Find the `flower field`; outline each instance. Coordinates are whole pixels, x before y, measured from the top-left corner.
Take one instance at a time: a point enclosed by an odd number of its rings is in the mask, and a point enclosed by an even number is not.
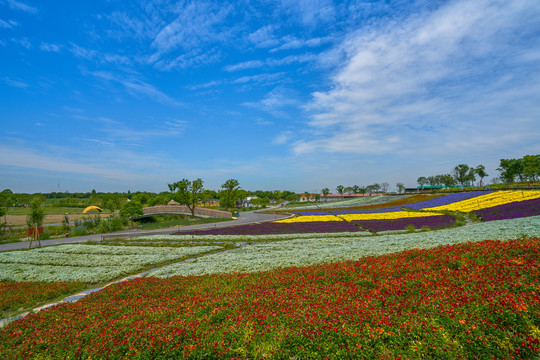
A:
[[[283,238],[279,241],[268,241],[267,236],[248,236],[252,244],[229,252],[221,252],[199,257],[197,261],[172,264],[165,269],[154,271],[151,276],[164,277],[177,275],[184,276],[240,272],[252,272],[273,270],[277,268],[294,266],[299,267],[349,260],[354,260],[364,256],[377,256],[417,248],[427,249],[447,244],[453,244],[490,239],[502,240],[528,236],[535,236],[540,237],[540,216],[531,217],[473,224],[468,226],[423,232],[375,235],[363,232],[345,234],[337,233],[326,236],[319,234],[311,237],[307,234],[300,238],[296,238],[292,235],[287,235],[290,239]],[[179,239],[186,239],[187,235],[178,235]],[[169,241],[174,241],[174,236],[168,236]],[[273,235],[282,237],[286,235]]]
[[[86,284],[78,282],[57,282],[53,283],[35,282],[0,282],[0,316],[3,316],[7,313],[14,312],[21,308],[24,309],[46,301],[52,300],[61,296],[73,293],[83,289]]]
[[[364,200],[364,206],[345,206],[297,212],[300,216],[280,221],[209,229],[127,239],[112,239],[101,244],[52,246],[38,249],[0,253],[0,303],[5,314],[77,292],[87,285],[108,282],[163,264],[169,265],[147,272],[144,277],[110,285],[75,302],[50,307],[12,322],[0,331],[0,358],[54,359],[59,358],[110,359],[203,358],[243,359],[252,358],[435,358],[537,358],[540,354],[540,191],[494,192],[479,191],[428,198],[424,195],[404,196],[389,202],[380,197]],[[457,217],[439,211],[475,212],[484,221],[453,228]],[[436,231],[402,231],[410,225],[416,228],[441,229]]]
[[[474,213],[484,221],[488,221],[508,219],[540,215],[540,198],[535,198],[533,199],[505,204],[479,210],[475,210]]]
[[[336,221],[337,217],[346,221],[365,220],[386,220],[418,217],[421,214],[414,212],[404,211],[397,209],[392,210],[394,211],[384,212],[353,213],[336,216],[338,215],[314,215],[302,216],[275,221],[277,223],[295,223],[325,221]],[[441,215],[433,212],[434,213],[422,213],[421,216],[427,217]]]
[[[411,226],[418,229],[422,228],[433,229],[445,228],[454,225],[456,221],[455,217],[450,215],[439,215],[435,216],[427,216],[407,218],[384,220],[373,220],[353,221],[353,223],[372,232],[379,232],[391,230],[403,230]]]
[[[540,191],[535,190],[531,191],[499,191],[455,202],[443,205],[426,208],[424,210],[437,211],[445,210],[450,211],[454,211],[469,212],[482,209],[511,203],[540,198]]]
[[[176,232],[178,234],[205,235],[254,235],[277,234],[288,234],[311,233],[356,232],[363,230],[354,225],[345,221],[340,220],[333,216],[333,221],[319,222],[321,221],[291,223],[269,222],[232,226],[221,228],[215,228],[204,230],[193,230]]]
[[[293,359],[306,358],[355,359],[360,358],[517,358],[526,359],[537,358],[540,352],[540,317],[539,280],[540,238],[480,242],[438,247],[428,250],[413,249],[387,255],[301,268],[292,267],[266,272],[161,279],[145,278],[112,285],[77,302],[50,308],[12,323],[0,331],[0,357],[9,359],[46,358],[110,358],[119,359],[194,358],[238,359],[255,358]]]
[[[90,283],[98,283],[112,280],[121,276],[127,276],[145,267],[216,250],[223,249],[218,246],[172,247],[113,246],[73,244],[47,247],[25,251],[17,251],[0,253],[0,281],[31,281],[54,282],[67,282],[72,281]]]

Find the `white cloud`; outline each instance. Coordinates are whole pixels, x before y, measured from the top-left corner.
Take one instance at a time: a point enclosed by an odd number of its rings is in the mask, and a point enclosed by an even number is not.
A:
[[[19,25],[16,21],[10,20],[5,21],[5,20],[0,19],[0,28],[10,29],[14,27]]]
[[[276,88],[268,93],[267,93],[265,97],[259,101],[255,102],[246,102],[241,105],[245,105],[244,106],[264,111],[269,113],[273,115],[274,117],[288,119],[291,115],[286,109],[290,107],[296,107],[300,103],[296,99],[294,95],[290,90],[283,88]]]
[[[54,52],[59,53],[61,50],[62,45],[48,43],[44,43],[42,42],[40,46],[40,50],[48,52]]]
[[[266,48],[270,47],[275,46],[279,44],[279,40],[275,38],[274,32],[278,27],[275,25],[268,25],[258,29],[258,30],[248,35],[248,41],[253,44],[257,47],[262,48]]]
[[[20,1],[12,0],[5,0],[11,9],[26,12],[32,14],[36,14],[38,10],[36,7],[32,6]]]
[[[224,70],[231,72],[249,69],[262,67],[266,64],[265,63],[259,60],[252,60],[250,61],[246,61],[238,64],[226,66]]]
[[[1,78],[1,80],[8,85],[13,87],[22,88],[26,88],[29,86],[28,84],[24,82],[19,80],[15,80],[11,78],[7,77],[5,77]]]
[[[531,124],[532,114],[540,109],[540,97],[537,84],[540,79],[540,69],[523,59],[523,53],[538,53],[538,43],[531,41],[540,30],[540,3],[534,0],[495,1],[479,0],[446,2],[437,10],[414,15],[403,21],[380,24],[365,28],[353,34],[341,44],[340,50],[346,57],[346,63],[335,73],[331,90],[313,93],[313,101],[309,105],[311,134],[295,144],[294,149],[297,153],[320,151],[327,152],[385,154],[405,149],[433,148],[442,150],[464,151],[465,147],[451,144],[466,144],[467,149],[487,147],[486,141],[479,141],[483,136],[492,135],[488,142],[496,145],[495,139],[502,139],[507,146],[519,136],[504,136],[518,133],[527,138],[527,134],[540,132],[538,123],[527,130],[525,125],[513,126],[505,130],[497,125],[519,116],[525,117],[523,123]]]
[[[99,79],[119,83],[124,86],[128,93],[136,97],[146,97],[166,105],[171,105],[178,106],[182,104],[152,85],[133,76],[119,76],[111,72],[97,71],[95,72],[89,73]]]
[[[281,5],[285,12],[293,14],[297,16],[302,24],[310,26],[315,26],[322,23],[327,23],[333,21],[335,17],[335,9],[331,0],[280,0]]]
[[[155,37],[151,46],[157,50],[154,59],[157,60],[160,55],[179,48],[187,49],[198,48],[202,43],[215,42],[225,39],[228,35],[217,26],[222,23],[230,12],[231,8],[227,6],[223,6],[213,5],[206,2],[191,2],[184,6],[179,4],[178,15],[175,19],[167,24]]]

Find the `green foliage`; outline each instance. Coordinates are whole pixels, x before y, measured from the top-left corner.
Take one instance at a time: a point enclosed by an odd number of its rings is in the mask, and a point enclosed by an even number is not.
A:
[[[229,208],[234,206],[234,202],[238,195],[238,190],[240,190],[239,184],[238,180],[234,179],[228,179],[225,183],[221,185],[222,190],[219,192],[220,202],[220,206],[224,208],[227,211]]]
[[[195,209],[198,203],[202,201],[204,188],[203,185],[203,180],[199,178],[195,180],[191,181],[185,178],[180,181],[167,185],[172,193],[172,198],[180,204],[185,205],[189,208],[191,212],[193,218],[195,211]]]
[[[141,204],[139,202],[135,201],[129,201],[124,204],[120,210],[120,216],[125,217],[131,219],[138,216],[144,215],[143,209]]]
[[[29,227],[34,226],[41,226],[43,222],[44,214],[44,209],[42,205],[42,201],[40,197],[36,197],[31,201],[30,208],[30,212],[27,216],[27,223]]]

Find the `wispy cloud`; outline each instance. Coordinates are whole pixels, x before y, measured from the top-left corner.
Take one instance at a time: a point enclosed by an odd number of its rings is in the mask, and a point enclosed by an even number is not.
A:
[[[27,88],[29,85],[26,83],[22,81],[13,79],[8,77],[2,77],[4,78],[0,78],[4,83],[10,86],[20,88]]]
[[[166,105],[171,105],[178,106],[182,104],[152,85],[133,76],[120,76],[112,72],[97,71],[89,73],[97,78],[108,81],[121,84],[130,94],[136,97],[145,97]]]
[[[141,124],[136,128],[125,123],[117,120],[105,117],[100,117],[95,120],[101,124],[101,130],[105,135],[106,138],[115,139],[124,143],[129,142],[140,142],[141,140],[150,139],[154,140],[164,138],[178,136],[184,132],[188,122],[182,120],[171,118],[153,122],[148,125]]]
[[[317,26],[318,24],[332,22],[335,18],[335,9],[332,0],[281,0],[281,5],[285,12],[295,15],[302,24],[310,26]]]
[[[512,137],[504,136],[512,132],[526,135],[525,124],[531,125],[532,114],[525,114],[521,105],[526,100],[528,112],[532,108],[540,110],[540,96],[538,90],[539,68],[515,55],[539,51],[527,39],[540,31],[540,3],[533,0],[518,0],[506,2],[479,0],[444,3],[438,10],[410,17],[402,22],[393,22],[363,29],[350,36],[340,47],[347,59],[344,66],[334,76],[332,90],[314,93],[310,107],[311,119],[308,124],[312,132],[293,147],[297,153],[320,151],[329,152],[382,154],[398,151],[403,148],[416,149],[415,143],[443,151],[465,151],[452,144],[464,143],[481,148],[486,142],[479,141],[483,136],[511,141]],[[523,123],[505,131],[500,125],[513,117],[524,117]],[[528,131],[540,133],[538,124]],[[441,143],[440,138],[448,139],[448,144]]]
[[[267,112],[278,118],[287,119],[291,117],[290,113],[285,109],[298,106],[299,104],[291,90],[279,87],[267,93],[265,97],[259,101],[255,102],[246,102],[241,105]]]
[[[21,11],[32,14],[36,14],[38,11],[37,7],[32,6],[20,1],[12,0],[7,0],[3,1],[3,2],[7,3],[10,8],[14,10]]]
[[[247,61],[240,63],[232,65],[225,66],[225,70],[231,72],[249,69],[255,68],[259,68],[265,65],[265,62],[258,60],[249,60],[251,61]]]
[[[275,46],[279,44],[280,42],[276,37],[274,33],[279,27],[276,25],[268,25],[258,29],[254,32],[248,35],[248,41],[257,47],[262,48],[266,48]]]
[[[12,20],[7,20],[7,21],[0,19],[0,28],[9,29],[11,29],[19,25],[16,21]]]
[[[56,44],[46,43],[42,42],[40,46],[40,50],[48,52],[53,52],[57,53],[61,52],[62,45]]]
[[[219,26],[223,22],[230,12],[232,8],[226,5],[220,4],[213,4],[204,1],[200,2],[192,2],[184,4],[177,4],[177,10],[178,16],[172,21],[167,24],[155,37],[151,46],[157,50],[151,61],[157,61],[162,54],[167,53],[178,48],[187,49],[199,48],[201,44],[214,43],[227,38],[226,29]]]

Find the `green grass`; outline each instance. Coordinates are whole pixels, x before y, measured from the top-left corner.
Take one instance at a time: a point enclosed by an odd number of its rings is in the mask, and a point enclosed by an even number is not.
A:
[[[64,214],[66,213],[71,214],[78,213],[82,213],[85,208],[67,207],[56,207],[44,206],[44,210],[45,214]],[[18,207],[9,207],[7,213],[8,214],[27,214],[30,212],[30,208]]]

